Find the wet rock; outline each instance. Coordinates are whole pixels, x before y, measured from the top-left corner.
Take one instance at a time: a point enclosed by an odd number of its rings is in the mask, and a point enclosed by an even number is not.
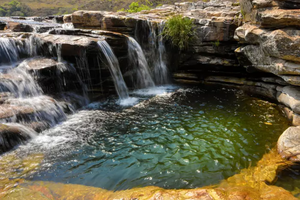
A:
[[[3,153],[8,151],[12,149],[18,145],[33,137],[33,136],[37,134],[32,129],[26,128],[23,126],[16,124],[0,124],[0,153]]]
[[[46,45],[46,48],[53,47],[53,52],[56,52],[56,47],[58,46],[60,47],[61,55],[64,56],[81,56],[83,52],[84,51],[88,48],[97,48],[97,41],[101,40],[98,38],[90,38],[78,36],[58,35],[40,35],[42,34],[36,36],[41,40],[41,41],[43,45]]]
[[[32,26],[25,24],[14,22],[9,22],[7,27],[14,32],[33,32],[33,30],[34,30]]]
[[[296,126],[298,127],[289,127],[280,137],[277,144],[278,151],[282,157],[286,158],[286,159],[299,162],[300,160],[300,126]]]
[[[46,69],[50,70],[53,69],[54,71],[58,64],[55,60],[47,58],[34,58],[36,59],[32,59],[27,62],[27,67],[29,71],[41,71]]]
[[[293,126],[299,126],[300,124],[300,115],[295,113],[296,112],[293,112],[290,108],[286,107],[284,107],[283,110],[289,120]]]
[[[62,16],[54,16],[53,21],[53,22],[61,24],[65,23],[64,22],[64,16],[60,15]]]
[[[5,22],[0,21],[0,30],[5,30],[6,29],[7,23]]]

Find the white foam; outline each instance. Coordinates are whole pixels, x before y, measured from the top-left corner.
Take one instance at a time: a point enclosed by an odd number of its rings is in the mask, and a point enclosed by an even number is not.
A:
[[[173,90],[177,87],[175,86],[168,85],[166,86],[161,86],[148,88],[136,90],[131,93],[142,96],[148,96],[163,95],[169,92],[172,92],[169,90]]]
[[[122,106],[132,106],[136,104],[137,104],[139,99],[134,97],[127,97],[129,98],[119,100],[117,103]]]

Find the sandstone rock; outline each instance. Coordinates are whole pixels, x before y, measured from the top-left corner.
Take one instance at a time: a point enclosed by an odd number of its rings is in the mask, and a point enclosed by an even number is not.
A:
[[[44,35],[40,34],[35,36],[40,40],[42,44],[47,46],[49,49],[49,45],[54,47],[59,46],[60,46],[61,54],[63,56],[81,56],[84,50],[88,48],[97,48],[97,41],[101,40],[98,38],[90,38],[78,36],[58,35]],[[55,52],[56,50],[57,49],[52,50]]]
[[[296,127],[289,127],[280,137],[277,144],[278,151],[282,157],[283,157],[289,160],[296,161],[300,161],[300,127],[298,126]]]
[[[287,86],[283,88],[281,93],[278,95],[277,100],[281,103],[292,109],[294,113],[300,114],[300,89],[297,87]]]
[[[34,30],[32,26],[25,24],[14,22],[9,22],[7,26],[7,28],[13,31],[14,32],[33,32],[33,30]]]
[[[300,80],[298,77],[300,74],[300,49],[299,51],[300,42],[299,31],[296,29],[285,29],[273,30],[261,29],[256,26],[248,24],[245,24],[237,29],[235,33],[235,39],[236,39],[243,43],[251,44],[240,48],[239,47],[236,51],[240,63],[247,67],[252,66],[257,69],[265,72],[272,73],[280,77],[288,83],[290,84],[300,86]]]
[[[300,115],[297,114],[293,112],[290,108],[286,107],[284,107],[283,110],[289,120],[293,126],[299,126],[300,124]]]
[[[72,23],[72,14],[67,14],[69,15],[64,15],[63,18],[63,22],[66,23]]]
[[[77,11],[72,14],[72,23],[73,23],[75,28],[96,28],[101,29],[102,25],[102,21],[104,17],[104,14],[108,12],[100,11]]]
[[[300,31],[296,29],[284,29],[276,30],[272,31],[272,30],[261,29],[256,26],[246,24],[237,29],[235,35],[235,39],[244,43],[253,44],[259,44],[262,51],[266,53],[268,57],[269,56],[275,57],[295,62],[300,62],[300,52],[299,48],[300,44]]]
[[[39,71],[45,69],[47,69],[56,68],[58,64],[59,63],[55,61],[55,60],[47,58],[44,58],[40,57],[42,58],[37,58],[29,60],[27,63],[27,67],[29,71]]]
[[[300,9],[287,10],[283,9],[270,9],[272,10],[267,10],[259,12],[257,18],[261,24],[262,27],[267,28],[282,28],[292,26],[300,27],[300,20],[299,16],[300,12]]]

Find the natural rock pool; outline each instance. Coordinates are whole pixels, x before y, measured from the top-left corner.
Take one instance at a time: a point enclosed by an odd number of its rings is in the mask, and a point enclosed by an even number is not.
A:
[[[162,87],[163,93],[153,97],[144,91],[136,91],[133,95],[140,99],[140,103],[132,107],[122,108],[111,102],[91,104],[81,111],[69,117],[67,121],[49,130],[42,133],[27,144],[20,147],[11,153],[21,158],[28,155],[43,154],[44,158],[39,169],[29,173],[21,173],[20,177],[34,181],[38,180],[77,184],[99,187],[110,190],[120,190],[146,186],[157,186],[170,189],[177,188],[194,188],[216,184],[250,166],[254,166],[263,155],[276,145],[279,136],[288,126],[288,122],[277,105],[247,95],[240,91],[222,88],[199,88],[189,89],[174,87]],[[19,166],[14,166],[16,174],[25,171]]]

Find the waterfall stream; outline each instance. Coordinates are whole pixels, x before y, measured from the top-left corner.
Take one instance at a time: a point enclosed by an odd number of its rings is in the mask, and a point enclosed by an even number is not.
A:
[[[169,72],[166,62],[167,60],[167,56],[162,34],[164,27],[164,22],[156,23],[148,20],[140,24],[141,27],[137,26],[135,32],[135,36],[140,44],[141,44],[142,48],[145,53],[147,60],[148,60],[149,68],[152,69],[152,76],[155,83],[156,84],[161,85],[170,83]],[[147,30],[146,34],[148,34],[146,38],[144,35],[146,33],[139,31],[140,27],[143,30]]]
[[[157,24],[157,31],[155,26],[149,21],[147,21],[149,26],[150,30],[149,38],[152,52],[153,58],[155,58],[153,71],[155,82],[158,84],[165,84],[169,83],[169,74],[168,69],[166,65],[166,54],[165,45],[164,47],[162,32],[163,32],[164,24],[163,22]]]
[[[135,39],[131,37],[128,37],[128,49],[129,61],[136,71],[136,75],[137,75],[134,79],[136,82],[136,87],[138,88],[142,88],[152,87],[156,86],[150,74],[150,72],[148,64],[142,49],[141,47]]]
[[[112,76],[114,82],[115,88],[120,99],[126,99],[129,97],[128,90],[128,89],[124,80],[120,69],[118,60],[112,50],[109,44],[104,40],[100,41],[98,41],[98,44],[104,55],[107,60],[109,69]]]

